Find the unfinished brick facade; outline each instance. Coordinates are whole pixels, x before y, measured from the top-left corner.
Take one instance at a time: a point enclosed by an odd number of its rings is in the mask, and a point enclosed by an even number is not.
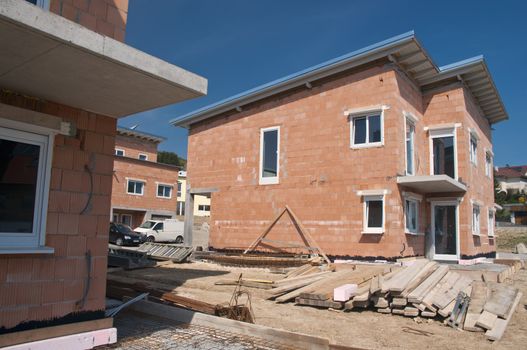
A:
[[[486,175],[486,154],[492,151],[491,128],[469,90],[459,81],[424,91],[399,66],[387,60],[380,60],[251,102],[245,103],[228,111],[222,111],[222,102],[212,106],[209,115],[205,108],[196,113],[207,115],[206,120],[193,122],[191,113],[186,125],[189,129],[188,176],[192,188],[216,188],[217,192],[212,193],[210,245],[216,249],[245,249],[260,235],[268,224],[288,205],[296,214],[325,252],[334,257],[367,257],[392,258],[427,254],[431,232],[431,202],[454,198],[457,202],[458,258],[491,255],[495,252],[495,239],[488,234],[488,211],[494,211],[493,174]],[[413,115],[415,127],[415,177],[431,175],[431,130],[435,128],[451,128],[454,132],[459,189],[466,185],[466,191],[420,192],[410,185],[398,183],[398,178],[404,176],[406,168],[405,127],[407,113]],[[372,106],[383,106],[383,143],[379,146],[363,148],[350,148],[351,126],[346,110],[370,110]],[[277,184],[259,185],[261,129],[279,126],[279,179]],[[384,228],[380,234],[367,234],[363,231],[365,218],[364,193],[384,190]],[[420,197],[417,234],[409,234],[405,228],[405,195],[409,191]],[[271,241],[299,241],[297,230],[285,215],[266,237]],[[478,137],[477,166],[469,161],[471,134]],[[479,234],[472,233],[473,202],[481,209]]]
[[[125,152],[123,156],[116,155],[114,159],[114,168],[112,198],[112,220],[130,225],[134,228],[142,224],[145,220],[156,219],[175,218],[176,214],[177,200],[178,176],[179,168],[172,165],[157,163],[157,146],[162,139],[151,138],[151,135],[133,131],[137,136],[125,135],[122,131],[117,135],[115,149]],[[141,195],[128,193],[128,180],[136,180],[143,183],[143,191]],[[169,199],[158,195],[158,185],[164,185],[171,187]],[[147,160],[139,160],[140,155],[146,156]]]
[[[0,255],[0,328],[11,328],[28,321],[41,321],[60,318],[71,313],[105,310],[105,296],[108,231],[116,119],[53,103],[24,97],[14,94],[2,93],[0,102],[11,105],[59,117],[76,125],[78,133],[73,137],[55,135],[51,174],[46,235],[46,245],[54,249],[54,253],[50,255]],[[88,274],[88,260],[91,266]],[[86,287],[88,291],[83,299]]]

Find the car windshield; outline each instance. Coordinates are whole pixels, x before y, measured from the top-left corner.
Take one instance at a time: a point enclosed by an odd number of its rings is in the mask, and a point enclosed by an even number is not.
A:
[[[118,232],[125,234],[133,233],[131,228],[129,226],[122,224],[115,224],[115,226]]]
[[[149,229],[151,229],[156,223],[152,221],[147,221],[141,225],[140,224],[140,228]]]

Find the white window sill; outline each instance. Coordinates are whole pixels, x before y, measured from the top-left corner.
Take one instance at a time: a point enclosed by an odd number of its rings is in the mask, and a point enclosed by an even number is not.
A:
[[[405,234],[416,236],[422,236],[426,235],[424,233],[416,232],[412,232],[408,230],[405,230]]]
[[[156,196],[156,198],[165,199],[171,199],[172,197],[158,196]]]
[[[383,234],[384,232],[384,230],[382,229],[378,230],[374,230],[368,229],[369,230],[364,230],[360,233],[365,234],[369,234],[367,235],[371,234],[374,235]]]
[[[259,184],[260,185],[274,185],[279,184],[279,182],[278,178],[270,178],[272,179],[266,178],[268,179],[260,179]]]
[[[53,254],[54,252],[54,248],[50,247],[42,246],[44,247],[4,247],[0,249],[0,255],[9,254]]]
[[[354,144],[350,145],[350,148],[352,149],[356,149],[373,148],[382,147],[384,146],[383,142],[377,142],[375,143],[358,144]]]
[[[472,233],[473,236],[481,237],[481,233],[473,232]]]
[[[127,192],[127,194],[137,196],[143,196],[143,194],[140,194]]]

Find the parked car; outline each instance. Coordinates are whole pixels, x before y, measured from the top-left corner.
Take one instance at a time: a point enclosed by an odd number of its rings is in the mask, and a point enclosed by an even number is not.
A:
[[[184,241],[183,235],[184,223],[176,219],[167,219],[162,221],[154,220],[148,220],[144,223],[138,227],[133,230],[146,235],[147,241],[152,242],[174,242],[180,244]]]
[[[109,236],[109,242],[120,246],[125,245],[138,245],[146,241],[146,236],[137,232],[135,232],[128,226],[123,224],[117,223],[110,223]]]

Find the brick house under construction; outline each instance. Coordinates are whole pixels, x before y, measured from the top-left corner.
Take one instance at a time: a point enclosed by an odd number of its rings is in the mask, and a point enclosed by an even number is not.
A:
[[[0,146],[0,334],[49,326],[88,321],[104,317],[111,191],[117,119],[133,114],[204,95],[208,80],[124,44],[128,0],[63,1],[59,0],[1,0],[0,5]],[[115,340],[115,328],[82,324],[75,325],[76,334],[85,331],[82,339],[72,333],[60,338],[61,344],[46,342],[46,348],[73,349],[104,344]],[[48,334],[45,330],[37,332],[40,339],[58,334],[56,330]],[[5,338],[1,338],[0,347],[6,346]]]
[[[393,258],[403,256],[424,255],[441,261],[491,255],[495,254],[491,125],[509,118],[483,58],[478,57],[437,68],[412,31],[255,88],[173,120],[172,125],[189,128],[187,172],[189,193],[211,192],[211,220],[210,245],[215,249],[246,248],[285,207],[289,206],[325,252],[332,257],[372,257]],[[298,240],[294,225],[284,216],[267,236],[269,242]]]

